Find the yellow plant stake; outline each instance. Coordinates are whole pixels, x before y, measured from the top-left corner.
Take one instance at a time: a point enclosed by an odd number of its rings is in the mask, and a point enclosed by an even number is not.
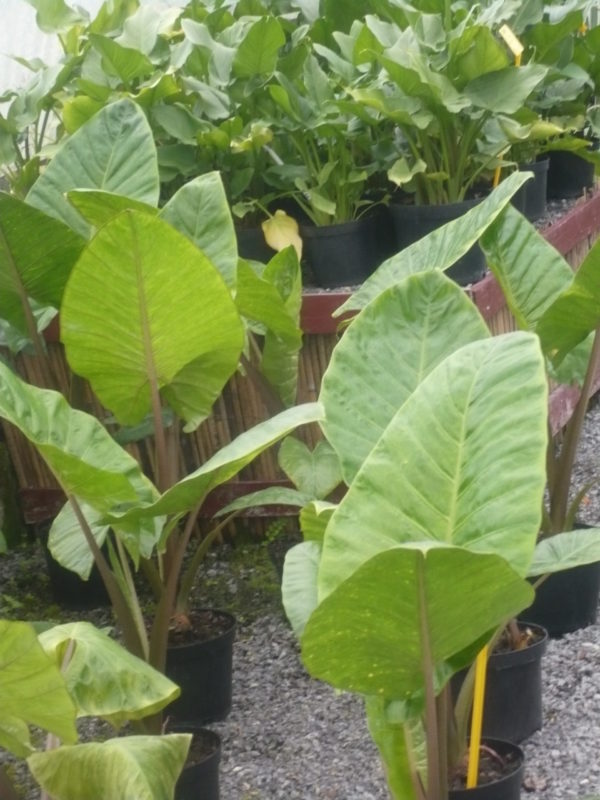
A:
[[[500,35],[514,56],[514,62],[516,67],[521,67],[521,60],[524,47],[518,38],[514,33],[509,26],[505,24],[498,31]],[[495,171],[493,182],[493,188],[497,187],[500,181],[501,168],[499,165]]]
[[[466,788],[476,788],[479,769],[479,756],[481,741],[487,663],[488,657],[488,648],[486,645],[479,653],[476,660],[475,671],[474,694],[468,766]]]

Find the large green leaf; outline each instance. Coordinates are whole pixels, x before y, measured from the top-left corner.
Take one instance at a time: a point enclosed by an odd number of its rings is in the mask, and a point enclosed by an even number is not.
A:
[[[262,274],[258,276],[247,263],[241,260],[238,267],[238,277],[236,303],[241,314],[264,328],[265,338],[260,366],[261,371],[276,390],[285,406],[291,406],[296,401],[299,353],[302,343],[302,334],[299,321],[302,298],[302,282],[300,265],[294,247],[288,246],[271,259]]]
[[[0,745],[20,756],[26,756],[30,751],[28,732],[26,726],[31,724],[53,733],[66,742],[72,743],[78,740],[75,726],[76,710],[59,669],[43,650],[32,626],[26,623],[0,620],[0,703],[2,710],[0,721]]]
[[[526,574],[540,526],[542,497],[545,481],[545,451],[547,439],[547,386],[543,360],[537,339],[533,334],[515,333],[483,340],[464,346],[436,367],[421,383],[400,408],[365,461],[328,525],[324,545],[320,590],[325,596],[374,554],[405,542],[439,541],[481,552],[500,553],[519,574]]]
[[[306,444],[295,437],[288,437],[282,442],[278,456],[278,460],[281,467],[300,492],[304,493],[312,499],[322,499],[328,496],[341,482],[342,478],[339,458],[329,442],[324,440],[318,442],[311,452]]]
[[[393,46],[386,49],[380,60],[391,79],[400,90],[408,96],[421,99],[433,112],[441,115],[447,112],[452,114],[459,113],[470,105],[470,98],[456,90],[446,75],[431,68],[428,58],[424,51],[419,52],[413,31],[409,28],[399,34],[397,42]]]
[[[476,107],[485,109],[497,114],[512,114],[521,109],[527,99],[548,73],[548,69],[538,64],[528,64],[521,67],[509,67],[481,75],[470,81],[464,89],[464,93]]]
[[[64,224],[29,206],[10,195],[0,192],[0,315],[23,335],[29,335],[27,316],[31,314],[28,310],[28,296],[43,305],[49,305],[59,308],[67,278],[84,245],[84,241]]]
[[[322,601],[310,617],[301,640],[303,661],[312,676],[328,681],[338,688],[389,699],[404,698],[424,690],[421,622],[426,626],[433,666],[438,667],[527,606],[534,597],[533,589],[499,555],[487,555],[445,545],[420,542],[409,546],[398,546],[374,556],[361,566]],[[327,579],[327,568],[322,564],[318,580]]]
[[[283,301],[275,285],[263,277],[259,276],[246,261],[240,260],[238,267],[238,276],[236,294],[236,305],[240,313],[245,317],[274,331],[278,337],[293,345],[301,341],[301,332],[285,308]]]
[[[600,560],[600,528],[589,528],[560,533],[541,540],[536,546],[533,559],[529,571],[530,576],[539,576],[544,574],[557,572],[574,567],[592,563]]]
[[[39,641],[46,652],[60,668],[71,645],[73,652],[63,673],[68,690],[76,705],[79,717],[91,716],[100,717],[118,727],[128,721],[141,719],[159,711],[181,694],[178,686],[145,662],[131,654],[113,639],[88,622],[76,622],[53,627],[39,635]]]
[[[154,69],[152,62],[139,50],[121,45],[111,38],[97,34],[92,33],[89,38],[92,45],[101,55],[103,69],[110,74],[117,76],[128,87],[134,79],[143,77],[152,73]]]
[[[186,236],[208,257],[219,271],[229,288],[234,286],[238,259],[236,235],[229,206],[221,178],[219,172],[211,172],[195,178],[177,191],[160,212],[161,217]]]
[[[65,568],[75,572],[85,581],[89,578],[94,562],[94,556],[83,533],[79,519],[71,503],[67,502],[53,521],[49,533],[48,546],[53,558]],[[149,558],[162,533],[163,520],[159,519],[144,519],[132,525],[114,526],[114,531],[126,548],[136,569],[139,565],[140,557]],[[103,523],[103,513],[78,498],[78,504],[91,532],[99,547],[103,545],[110,527]],[[138,491],[141,496],[148,495],[148,480],[144,477],[141,481],[132,476],[132,484]]]
[[[387,288],[410,274],[433,269],[446,270],[468,251],[508,204],[511,198],[531,175],[525,172],[515,172],[507,178],[485,199],[461,217],[448,223],[384,262],[363,284],[352,297],[335,312],[336,317],[348,310],[358,310]]]
[[[94,563],[94,556],[83,533],[79,519],[75,512],[71,503],[67,502],[52,522],[48,539],[48,546],[53,558],[65,568],[74,572],[84,580],[88,580]],[[101,549],[109,532],[109,526],[102,523],[102,512],[97,511],[86,503],[79,501],[80,508],[88,524],[90,530],[97,544]]]
[[[396,719],[393,711],[397,701],[387,701],[380,697],[366,697],[365,708],[369,731],[378,748],[386,770],[386,780],[395,800],[417,800],[411,772],[417,768],[415,761],[415,752],[420,744],[422,752],[424,749],[424,733],[420,721],[414,721],[411,732],[405,731],[406,721],[402,718]],[[426,767],[426,763],[421,763],[418,770],[422,773]],[[425,762],[425,757],[419,760]]]
[[[169,35],[172,31],[173,25],[181,14],[181,9],[152,5],[141,5],[135,12],[124,21],[122,34],[118,38],[119,43],[128,47],[134,48],[151,57],[159,35]]]
[[[287,410],[241,434],[219,451],[203,465],[163,494],[159,501],[148,506],[135,508],[128,510],[125,503],[121,514],[111,514],[111,519],[120,524],[125,520],[135,520],[148,516],[159,516],[165,514],[175,514],[187,512],[203,501],[211,490],[235,475],[261,453],[301,425],[321,421],[323,417],[323,409],[319,403],[307,403]]]
[[[546,310],[572,281],[573,273],[566,261],[536,230],[524,217],[508,205],[499,217],[495,219],[483,235],[480,244],[485,254],[488,265],[502,289],[508,306],[521,329],[534,331],[539,320]]]
[[[131,736],[118,738],[103,742],[61,747],[50,751],[35,753],[28,758],[28,765],[37,782],[56,800],[138,800],[172,800],[176,781],[184,765],[191,739],[188,734],[172,734],[167,736]]]
[[[250,28],[238,48],[233,63],[233,69],[236,75],[241,78],[247,78],[272,73],[277,65],[279,51],[285,43],[285,35],[278,19],[273,16],[265,17],[257,20]]]
[[[159,191],[159,175],[152,132],[144,114],[138,106],[130,100],[124,99],[106,106],[71,136],[62,146],[35,183],[26,198],[27,203],[64,222],[81,235],[87,236],[89,229],[88,225],[66,199],[66,193],[74,189],[101,189],[129,196],[153,206],[157,206]]]
[[[539,320],[536,329],[545,351],[550,353],[555,362],[559,363],[600,324],[600,239],[594,245],[573,277],[570,284],[545,311]]]
[[[7,366],[0,362],[0,416],[17,427],[37,449],[66,493],[74,495],[97,509],[106,511],[118,502],[136,502],[136,498],[149,502],[157,493],[149,480],[143,475],[137,462],[115,442],[99,421],[90,415],[71,408],[61,394],[29,385],[16,376]]]
[[[76,23],[87,21],[87,14],[83,17],[81,9],[75,10],[63,0],[24,0],[36,10],[36,23],[39,28],[46,33],[63,33]]]
[[[131,197],[101,190],[85,189],[78,189],[67,192],[68,200],[87,222],[94,228],[100,228],[124,210],[135,210],[154,215],[159,214],[158,209]]]
[[[318,604],[318,571],[321,553],[321,544],[315,541],[306,541],[292,547],[287,553],[285,558],[282,581],[282,600],[285,612],[296,636],[301,637],[308,620]]]
[[[101,228],[85,250],[72,272],[63,298],[61,328],[69,362],[74,371],[89,379],[98,397],[123,424],[138,424],[151,410],[151,387],[154,381],[175,411],[189,423],[195,425],[208,415],[224,384],[236,368],[243,343],[243,327],[228,289],[214,266],[188,239],[163,221],[138,211],[125,211]]]
[[[344,478],[348,485],[396,412],[429,372],[449,355],[463,345],[490,335],[485,322],[472,302],[456,284],[437,270],[408,277],[385,291],[368,305],[353,321],[335,349],[323,379],[320,397],[326,412],[324,432],[341,459]]]
[[[326,501],[312,501],[301,509],[299,520],[300,524],[300,528],[305,541],[313,541],[322,542],[330,519],[337,505]]]
[[[278,486],[273,486],[244,495],[234,500],[226,506],[218,511],[215,516],[221,517],[236,511],[272,505],[283,506],[289,506],[301,508],[311,501],[311,496],[304,494],[293,488]]]

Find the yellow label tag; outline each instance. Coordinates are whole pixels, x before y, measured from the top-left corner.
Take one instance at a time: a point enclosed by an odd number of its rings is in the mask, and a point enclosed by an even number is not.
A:
[[[505,24],[499,29],[499,33],[513,54],[515,58],[520,60],[521,55],[524,51],[524,47],[518,38],[514,33],[509,26]]]

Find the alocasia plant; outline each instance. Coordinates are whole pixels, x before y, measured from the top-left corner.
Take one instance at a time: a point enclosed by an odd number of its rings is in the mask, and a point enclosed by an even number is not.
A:
[[[283,574],[286,611],[302,643],[304,661],[311,672],[337,686],[364,694],[370,728],[385,762],[390,787],[398,798],[446,798],[448,772],[464,750],[468,702],[459,698],[456,737],[441,710],[447,708],[446,687],[450,675],[471,660],[480,645],[495,638],[494,627],[506,624],[513,600],[515,611],[527,606],[534,595],[522,578],[597,560],[600,553],[598,529],[562,533],[538,543],[546,478],[547,420],[547,385],[542,332],[491,337],[477,309],[442,273],[449,255],[471,245],[478,218],[472,211],[471,227],[464,218],[420,241],[382,267],[347,306],[365,306],[336,347],[319,396],[325,410],[324,431],[340,457],[349,492],[312,538],[290,551]],[[490,224],[484,238],[492,260],[524,265],[515,254],[525,252],[521,217],[508,208]],[[585,337],[587,308],[593,328],[593,253],[586,270],[560,302],[576,296],[583,305],[567,327],[564,348]],[[506,288],[538,318],[552,319],[559,313],[550,300],[540,305],[534,283],[525,283],[517,290],[517,279]],[[419,777],[418,747],[423,737],[421,714],[426,732],[428,783]],[[463,605],[466,596],[477,597],[497,622],[482,620],[479,602]],[[496,190],[496,200],[517,187],[521,178],[515,177]],[[351,392],[357,378],[366,391]],[[560,359],[561,342],[550,353]],[[533,244],[534,230],[527,226],[529,244]],[[552,298],[561,295],[561,277]],[[417,620],[408,630],[407,619]]]
[[[0,745],[16,756],[27,760],[30,771],[42,789],[41,797],[88,797],[92,800],[109,797],[123,800],[132,796],[145,800],[168,800],[172,798],[176,780],[184,764],[191,737],[184,734],[161,736],[122,736],[101,742],[79,743],[75,722],[81,717],[99,717],[118,729],[127,721],[140,720],[167,705],[180,692],[175,684],[129,653],[107,635],[88,623],[71,623],[48,628],[38,635],[29,623],[1,620],[0,625],[0,693],[4,713],[0,725]],[[31,742],[29,725],[35,725],[47,732],[46,749],[36,749]],[[5,775],[0,775],[0,788],[9,800],[15,796]]]
[[[185,613],[188,599],[177,592],[192,581],[182,579],[183,559],[201,503],[212,488],[234,476],[256,456],[300,425],[321,418],[318,403],[291,408],[236,438],[190,475],[180,476],[179,444],[182,426],[193,431],[207,415],[229,377],[237,368],[245,343],[246,327],[241,313],[247,314],[266,336],[263,369],[270,374],[301,346],[294,322],[299,310],[299,264],[292,249],[278,254],[260,277],[247,268],[237,307],[231,292],[237,281],[237,255],[233,227],[221,183],[216,175],[201,176],[181,189],[160,211],[151,203],[158,198],[158,175],[151,133],[141,111],[127,99],[108,106],[73,135],[34,186],[24,205],[10,197],[5,200],[17,223],[39,214],[45,230],[53,234],[68,257],[52,297],[39,295],[38,299],[60,303],[61,333],[69,363],[78,375],[89,380],[93,390],[122,426],[136,426],[149,420],[155,443],[154,471],[150,479],[98,419],[70,407],[60,393],[24,384],[6,365],[1,365],[0,416],[16,425],[40,452],[69,500],[50,530],[50,547],[62,564],[85,578],[96,559],[129,649],[162,670],[164,666],[169,622],[176,609]],[[28,292],[43,283],[44,253],[32,268],[19,238],[8,238],[4,253],[5,281],[14,289],[6,299],[18,324],[27,319]],[[148,635],[131,572],[142,563],[156,596],[156,614]],[[281,369],[282,395],[288,403],[293,399],[295,375]],[[130,165],[132,142],[151,159],[134,174]],[[93,148],[95,157],[84,172],[84,152]],[[121,181],[130,196],[107,192]],[[216,534],[218,527],[199,547],[201,553]],[[71,233],[63,222],[77,230],[79,237]],[[108,558],[100,548],[107,541]],[[193,558],[187,570],[198,569]],[[34,212],[33,204],[48,213]]]

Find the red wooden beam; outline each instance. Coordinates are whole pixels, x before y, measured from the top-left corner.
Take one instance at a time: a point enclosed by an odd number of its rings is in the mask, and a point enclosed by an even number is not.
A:
[[[66,497],[60,489],[52,488],[31,488],[19,490],[20,504],[26,524],[37,524],[54,518],[65,503]],[[274,481],[232,481],[217,487],[209,493],[200,511],[200,517],[206,519],[212,518],[221,509],[237,498],[271,487],[281,487],[292,488],[291,482],[286,480],[276,480]],[[297,509],[287,505],[265,505],[243,511],[241,517],[274,517],[293,516],[297,514]]]
[[[600,227],[600,191],[596,191],[588,200],[577,205],[561,219],[545,228],[542,233],[549,243],[553,245],[561,254],[566,255],[589,236],[597,232]]]

